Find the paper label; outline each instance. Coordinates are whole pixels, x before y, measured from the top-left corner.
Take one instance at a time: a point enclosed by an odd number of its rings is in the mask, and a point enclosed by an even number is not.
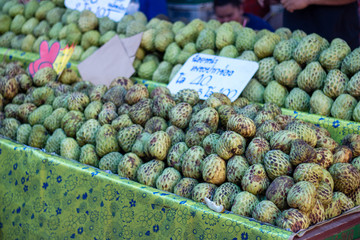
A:
[[[60,42],[54,42],[50,47],[47,41],[42,41],[39,50],[39,54],[40,58],[29,64],[29,72],[32,77],[34,76],[36,72],[45,67],[49,67],[54,69],[59,76],[63,70],[64,70],[72,55],[74,51],[75,46],[73,45],[70,47],[66,46],[64,49],[60,49]]]
[[[117,35],[115,36],[90,56],[78,65],[79,72],[81,75],[83,80],[89,81],[95,84],[95,85],[102,84],[109,86],[114,79],[118,77],[131,77],[135,71],[133,67],[133,61],[132,59],[136,52],[140,44],[142,37],[142,33],[138,34],[126,39],[120,39]]]
[[[54,70],[60,75],[64,69],[65,69],[67,64],[70,60],[75,48],[75,45],[71,45],[69,48],[68,44],[66,47],[60,50],[58,55],[53,65]]]
[[[169,84],[168,87],[172,94],[175,94],[183,89],[189,88],[198,91],[200,99],[206,100],[213,92],[219,92],[228,96],[231,101],[235,101],[241,93],[258,69],[259,66],[257,62],[236,59],[204,54],[193,54],[185,63]]]
[[[127,10],[130,0],[65,0],[65,6],[68,8],[82,12],[84,10],[89,10],[96,14],[97,18],[108,17],[117,22],[121,20],[121,19],[125,14]]]

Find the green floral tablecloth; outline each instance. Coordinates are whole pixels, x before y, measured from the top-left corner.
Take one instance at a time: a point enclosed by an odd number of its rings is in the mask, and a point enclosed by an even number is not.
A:
[[[267,225],[229,213],[217,213],[210,210],[203,204],[143,185],[77,162],[50,155],[36,149],[18,144],[0,137],[0,239],[48,239],[55,240],[65,239],[179,239],[286,239],[290,237],[291,232]]]

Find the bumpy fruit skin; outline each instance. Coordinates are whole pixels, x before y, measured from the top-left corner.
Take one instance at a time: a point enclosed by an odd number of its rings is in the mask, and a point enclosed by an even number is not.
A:
[[[202,147],[203,147],[207,155],[214,154],[216,153],[216,148],[217,142],[220,137],[220,135],[216,133],[212,133],[205,137],[202,143]]]
[[[342,145],[330,150],[333,150],[333,163],[350,163],[352,158],[352,153],[351,149],[347,146]]]
[[[259,128],[258,128],[255,136],[258,137],[262,137],[266,139],[268,142],[279,130],[280,132],[281,128],[279,124],[274,120],[267,120],[261,124]]]
[[[285,86],[292,88],[296,86],[296,80],[298,75],[301,71],[301,68],[299,64],[294,60],[287,60],[289,61],[284,61],[277,65],[274,69],[274,76],[276,81]]]
[[[99,162],[99,169],[104,170],[109,170],[113,173],[117,173],[119,163],[123,156],[121,153],[117,152],[110,152],[102,157]]]
[[[182,178],[174,187],[174,194],[187,198],[191,198],[193,188],[198,184],[198,181],[196,179],[190,178]]]
[[[203,180],[206,182],[211,183],[218,185],[222,184],[226,179],[226,163],[224,159],[215,154],[212,154],[208,156],[201,162],[200,169],[202,173]]]
[[[277,34],[269,32],[261,37],[255,42],[254,47],[254,51],[257,56],[257,57],[261,59],[272,55],[275,48],[276,44],[280,42],[280,38]]]
[[[360,173],[354,166],[349,163],[337,163],[332,165],[329,169],[330,174],[333,178],[335,184],[334,187],[335,191],[340,191],[348,195],[349,194],[357,189],[360,185]]]
[[[265,121],[270,120],[274,120],[275,117],[273,112],[264,110],[260,110],[262,111],[259,111],[257,115],[254,119],[254,122],[257,128],[259,128]]]
[[[100,158],[107,154],[111,152],[119,151],[118,140],[117,142],[116,136],[116,132],[112,126],[107,124],[105,124],[99,128],[96,134],[95,140],[96,142],[96,151]]]
[[[180,102],[182,103],[179,103],[174,107],[170,110],[169,115],[170,123],[182,129],[186,128],[191,118],[192,108],[190,104],[185,102]]]
[[[233,131],[225,131],[220,137],[217,142],[216,147],[216,152],[218,156],[225,160],[231,159],[230,158],[234,155],[240,155],[244,153],[246,145],[246,141],[244,137],[237,133]]]
[[[85,108],[84,113],[84,115],[87,120],[92,119],[97,119],[99,113],[101,112],[102,104],[100,101],[93,101]]]
[[[340,206],[341,212],[343,212],[347,211],[355,206],[354,202],[347,196],[344,193],[340,192],[334,192],[333,196],[333,200],[334,200],[338,201]]]
[[[307,181],[313,183],[316,188],[320,185],[319,184],[323,177],[322,166],[321,168],[318,164],[312,163],[302,163],[297,166],[294,171],[293,176],[295,182],[303,181]]]
[[[319,165],[326,169],[330,167],[333,163],[333,154],[330,149],[324,148],[317,148],[315,149],[316,153],[316,159],[312,162],[314,162]]]
[[[168,126],[166,120],[160,117],[153,117],[147,121],[144,128],[144,131],[151,133],[151,134],[156,132],[159,131],[166,131],[166,130]]]
[[[156,188],[164,191],[173,192],[176,185],[181,179],[181,175],[179,171],[174,168],[170,167],[166,168],[164,170],[158,178],[157,177],[156,184]]]
[[[171,141],[170,137],[166,132],[162,131],[159,131],[154,133],[150,136],[148,146],[147,146],[150,156],[159,160],[165,160],[168,152],[171,146]]]
[[[270,223],[270,224],[275,225],[275,221],[277,217],[281,214],[281,212],[276,205],[272,202],[268,200],[264,200],[255,206],[255,207],[252,213],[252,217],[258,221]]]
[[[316,188],[314,184],[310,182],[304,181],[300,181],[291,187],[288,193],[287,198],[287,202],[290,207],[297,208],[302,211],[304,212],[308,212],[315,203],[316,199]]]
[[[43,86],[48,83],[56,80],[57,75],[54,69],[47,67],[45,67],[36,72],[33,79],[33,82],[35,86]]]
[[[331,203],[332,198],[333,194],[333,189],[332,191],[331,185],[324,181],[322,181],[319,183],[319,187],[317,189],[317,199],[321,202],[323,206],[326,206]]]
[[[276,225],[281,228],[285,229],[289,229],[293,232],[295,233],[301,230],[302,229],[307,229],[310,225],[310,220],[306,214],[299,210],[294,208],[290,208],[290,209],[285,210],[280,214],[276,220]]]
[[[86,144],[91,144],[95,145],[96,141],[95,140],[97,131],[99,130],[100,126],[99,122],[97,120],[93,119],[89,119],[83,124],[77,132],[76,135],[76,139],[80,146],[82,146]]]
[[[143,130],[143,129],[140,125],[136,124],[133,124],[133,125],[126,127],[121,130],[117,133],[117,140],[119,145],[124,152],[130,152],[135,142],[137,137]]]
[[[351,76],[357,73],[360,69],[360,62],[358,61],[360,54],[360,49],[359,47],[355,49],[343,59],[343,61],[341,65],[341,71],[350,76]]]
[[[204,139],[207,136],[211,133],[211,129],[210,128],[207,124],[200,122],[191,127],[186,133],[185,137],[185,141],[188,147],[192,147],[197,145],[201,146]]]
[[[18,142],[26,145],[28,142],[29,137],[31,132],[31,125],[29,124],[22,124],[18,127],[16,135],[16,141]]]
[[[168,166],[173,167],[177,170],[181,172],[181,168],[182,164],[180,160],[181,159],[181,155],[186,152],[189,148],[187,146],[185,142],[179,142],[175,144],[170,148],[170,149],[167,156],[167,162]]]
[[[273,150],[280,150],[285,153],[288,154],[290,154],[291,146],[294,140],[298,139],[298,137],[295,132],[290,131],[286,130],[281,130],[273,135],[270,140],[270,148]]]
[[[259,202],[258,198],[253,194],[249,192],[245,191],[243,191],[234,196],[234,202],[231,208],[231,211],[236,214],[249,217],[251,216],[253,211],[255,207]]]
[[[274,69],[277,65],[277,61],[272,57],[262,58],[258,63],[259,63],[259,68],[255,75],[255,77],[262,85],[267,86],[270,82],[275,80],[274,73]]]
[[[171,125],[166,129],[166,133],[170,136],[171,142],[171,146],[179,142],[181,142],[185,141],[185,134],[183,130],[175,126]]]
[[[360,188],[358,188],[358,189],[351,193],[349,196],[353,202],[354,202],[355,206],[359,206],[360,204]]]
[[[141,158],[147,158],[148,156],[148,155],[147,151],[146,146],[151,135],[152,134],[145,132],[141,132],[137,137],[132,147],[131,152],[134,153]]]
[[[260,137],[255,137],[257,138],[253,138],[246,149],[245,155],[247,160],[251,166],[252,165],[258,163],[263,163],[263,160],[265,155],[270,149],[269,143],[264,138]]]
[[[46,142],[45,149],[48,153],[53,153],[53,152],[59,155],[60,155],[60,144],[62,140],[66,138],[66,135],[64,131],[60,128],[57,128],[53,133],[47,140]]]
[[[299,139],[295,139],[297,140],[292,141],[290,153],[290,163],[296,166],[302,163],[311,162],[316,162],[317,156],[316,150],[304,141],[305,140]]]
[[[17,114],[19,106],[18,104],[17,104],[10,103],[6,105],[4,109],[5,117],[8,118],[17,118]]]
[[[216,189],[213,199],[214,203],[219,206],[220,205],[224,207],[224,209],[229,210],[230,210],[234,200],[235,195],[236,195],[241,191],[240,187],[233,183],[229,182],[226,182],[222,184]]]
[[[132,105],[139,101],[140,99],[145,98],[149,98],[149,94],[148,90],[145,85],[141,84],[136,84],[132,86],[131,86],[127,92],[126,93],[125,98],[125,102],[129,104],[130,105]]]
[[[45,127],[43,125],[37,124],[32,127],[29,138],[28,145],[32,147],[41,148],[45,147],[46,142],[49,136],[49,134]]]
[[[36,108],[36,106],[34,104],[30,103],[24,103],[20,105],[19,106],[17,109],[17,118],[22,122],[27,123],[28,121],[28,117]],[[1,110],[1,106],[0,108]]]
[[[132,180],[136,180],[137,178],[136,174],[138,169],[143,163],[142,159],[140,158],[135,154],[131,152],[130,153],[126,153],[120,160],[117,167],[117,172],[119,176],[131,179]]]
[[[162,94],[163,95],[158,95],[153,98],[153,100],[152,111],[154,115],[165,119],[167,120],[169,117],[169,113],[171,110],[175,105],[176,104],[172,97],[168,95]]]
[[[342,94],[338,96],[334,102],[331,109],[331,115],[336,118],[347,120],[349,120],[348,121],[352,119],[353,112],[358,102],[357,101],[354,97],[348,94]]]
[[[192,107],[198,103],[199,101],[199,95],[197,91],[192,89],[183,89],[181,90],[175,94],[174,99],[176,102],[177,103],[181,102],[185,102],[189,103]]]
[[[164,169],[165,165],[164,161],[156,160],[155,159],[143,164],[138,168],[137,173],[137,179],[139,183],[149,186],[154,187],[156,186],[156,180],[161,174]]]
[[[194,126],[196,124],[201,122],[207,124],[210,128],[212,132],[215,132],[217,130],[219,121],[219,117],[218,113],[214,108],[208,107],[201,110],[192,116],[190,121],[189,126],[190,127]]]
[[[266,191],[266,197],[271,201],[281,210],[288,208],[287,199],[288,193],[291,188],[294,184],[294,179],[289,176],[281,176],[275,179],[274,179],[272,183],[271,183]]]
[[[303,90],[299,88],[293,88],[288,95],[285,100],[285,108],[304,112],[308,112],[310,107],[310,96]]]
[[[215,192],[217,188],[217,186],[213,184],[209,183],[198,183],[193,189],[191,195],[192,200],[196,201],[197,202],[201,202],[205,203],[205,197],[206,197],[211,200],[212,200]]]
[[[119,131],[125,128],[126,127],[131,126],[133,124],[128,114],[124,114],[120,115],[115,119],[111,122],[112,127],[117,131]]]
[[[260,194],[266,191],[266,190],[270,184],[270,181],[266,174],[265,167],[261,164],[254,164],[249,167],[246,171],[241,181],[241,185],[242,189],[247,191],[255,195]]]
[[[240,114],[235,114],[230,117],[227,123],[227,129],[238,133],[245,138],[254,136],[256,132],[256,128],[255,124],[253,120],[247,117],[245,117]]]
[[[333,196],[330,203],[325,207],[325,219],[328,219],[333,218],[341,214],[341,205],[340,201]]]
[[[285,101],[287,94],[288,96],[288,92],[287,88],[276,81],[270,81],[264,91],[264,99],[265,103],[273,103],[279,106],[280,107],[284,106]]]
[[[201,177],[201,171],[200,167],[202,162],[206,156],[203,148],[199,146],[194,146],[190,148],[187,151],[181,155],[181,159],[180,160],[182,164],[182,173],[184,177],[189,177],[193,178],[198,179]]]
[[[61,128],[64,130],[68,137],[76,137],[76,134],[85,120],[84,114],[82,112],[78,111],[69,111],[69,112],[65,114],[61,121]],[[39,106],[38,110],[40,108]]]
[[[51,105],[42,105],[33,111],[28,117],[28,121],[30,125],[41,124],[43,124],[46,118],[51,115],[53,108],[52,109]]]
[[[13,77],[14,78],[2,77],[4,78],[0,79],[0,94],[2,94],[5,99],[9,99],[10,100],[14,98],[19,91],[19,85],[15,78]]]
[[[266,172],[270,179],[273,180],[278,177],[284,175],[289,175],[291,174],[293,169],[289,160],[289,156],[281,151],[279,150],[271,150],[266,153],[264,159],[264,164]]]
[[[97,156],[95,146],[91,144],[87,144],[83,146],[82,145],[80,152],[79,162],[96,167],[100,166],[99,165],[99,157]]]
[[[347,76],[339,70],[335,69],[330,71],[329,72],[325,80],[324,79],[324,84],[323,91],[326,96],[333,98],[335,98],[344,93],[345,93],[346,87],[347,84],[349,80]]]
[[[140,101],[133,105],[131,107],[128,114],[133,123],[138,124],[144,126],[147,121],[152,117],[152,100],[150,99],[141,99]]]
[[[61,156],[66,158],[75,160],[79,160],[80,155],[80,151],[81,151],[79,146],[75,139],[68,137],[62,140],[60,144],[60,154]]]
[[[243,177],[245,174],[245,173],[249,167],[249,165],[245,158],[242,156],[236,155],[234,156],[228,160],[226,169],[227,171],[227,179],[228,181],[238,185],[240,185]]]
[[[78,21],[78,25],[80,29],[82,32],[86,32],[95,29],[98,25],[98,20],[95,14],[92,12],[88,10],[86,10],[81,13]]]
[[[112,88],[116,86],[121,86],[125,88],[125,90],[129,90],[130,88],[130,87],[134,85],[133,81],[129,78],[123,77],[118,77],[114,79],[113,79],[111,83],[110,84],[109,88]]]
[[[287,130],[295,132],[298,136],[299,138],[303,140],[307,143],[312,147],[315,147],[317,142],[317,139],[315,130],[311,128],[305,123],[298,121],[293,121],[286,126],[285,130]]]

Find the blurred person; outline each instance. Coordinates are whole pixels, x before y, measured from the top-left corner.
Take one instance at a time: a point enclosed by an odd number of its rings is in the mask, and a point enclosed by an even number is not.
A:
[[[255,30],[267,29],[271,31],[274,31],[270,24],[265,21],[259,17],[250,13],[245,13],[243,4],[241,0],[214,0],[214,10],[216,17],[216,19],[222,23],[231,21],[235,21],[239,22],[243,26],[251,28]]]
[[[353,49],[359,46],[359,33],[360,31],[359,26],[358,5],[357,0],[279,0],[284,7],[283,18],[283,26],[288,28],[293,31],[297,29],[300,29],[306,32],[307,34],[316,33],[330,41],[336,38],[340,38],[346,41],[351,48]],[[258,0],[261,6],[265,4],[265,0]]]

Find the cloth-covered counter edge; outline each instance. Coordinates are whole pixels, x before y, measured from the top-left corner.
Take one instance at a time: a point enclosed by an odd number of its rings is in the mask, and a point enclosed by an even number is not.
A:
[[[182,228],[185,233],[188,228],[192,229],[190,234],[198,231],[197,226],[217,234],[218,239],[231,237],[241,239],[245,236],[249,239],[255,239],[260,236],[263,239],[290,239],[307,238],[307,236],[319,236],[319,234],[324,234],[324,229],[328,230],[332,229],[331,234],[342,232],[351,227],[356,230],[360,230],[360,224],[358,220],[360,217],[360,206],[354,208],[337,217],[312,226],[295,234],[285,230],[266,224],[257,221],[253,219],[239,216],[227,211],[224,213],[216,213],[209,209],[203,204],[178,196],[174,194],[143,185],[125,178],[122,178],[115,174],[105,172],[91,166],[85,165],[78,162],[60,157],[53,154],[46,153],[41,150],[26,146],[1,136],[0,141],[0,160],[2,166],[0,182],[5,180],[4,175],[10,175],[17,170],[21,164],[15,161],[25,158],[27,162],[34,166],[42,163],[55,168],[48,171],[56,171],[60,168],[64,171],[80,177],[87,177],[90,185],[95,185],[97,182],[90,182],[95,178],[99,179],[98,184],[104,189],[112,183],[116,184],[118,192],[124,192],[124,189],[132,192],[136,192],[140,198],[133,197],[130,202],[133,201],[143,205],[149,205],[153,209],[157,208],[162,209],[175,209],[183,214],[185,212],[189,213],[189,220],[175,226]],[[6,211],[12,210],[5,207],[0,214],[0,237],[5,228],[9,226],[14,226],[14,221],[7,221]],[[6,196],[9,192],[3,188],[0,192],[0,201],[2,208],[5,204]],[[41,174],[37,176],[39,182],[47,182],[48,176]],[[43,189],[39,186],[38,195],[45,197]],[[38,235],[34,233],[36,237],[43,237],[44,232],[39,231]],[[90,204],[89,208],[94,209],[99,207],[95,204]],[[360,231],[355,231],[354,237],[360,237]],[[80,185],[76,192],[80,193],[83,192]],[[62,236],[62,232],[50,232],[57,235]],[[162,235],[161,230],[158,236],[166,237],[166,232]],[[132,216],[135,218],[143,211],[140,211]],[[228,229],[236,229],[237,226],[238,231],[234,231],[228,232]],[[70,232],[76,232],[76,229],[66,229]],[[12,203],[16,205],[22,205],[16,201]],[[166,226],[166,221],[158,223],[162,223]],[[6,185],[3,181],[2,187]],[[66,213],[66,208],[62,211]],[[119,209],[120,207],[125,204],[120,204]],[[48,205],[52,205],[48,201]]]
[[[111,218],[110,225],[115,222],[117,224],[113,231],[127,227],[134,232],[141,226],[145,230],[151,226],[156,232],[156,239],[171,238],[176,232],[168,233],[167,226],[175,228],[182,233],[181,240],[185,236],[200,239],[206,235],[215,236],[219,239],[258,239],[289,239],[293,233],[270,225],[258,222],[253,219],[242,217],[229,212],[217,213],[209,209],[204,204],[147,186],[138,183],[78,162],[46,153],[41,150],[19,144],[11,140],[0,137],[0,160],[2,167],[0,171],[0,182],[3,187],[0,191],[0,238],[7,239],[17,232],[19,239],[29,233],[22,230],[23,226],[27,226],[34,231],[29,234],[35,238],[54,236],[71,238],[81,233],[83,237],[92,235],[86,235],[86,225],[76,224],[74,228],[68,226],[68,218],[73,219],[73,212],[81,211],[81,204],[74,207],[70,204],[67,209],[64,204],[59,207],[62,211],[60,215],[55,215],[53,209],[47,216],[45,211],[62,198],[71,202],[80,201],[87,189],[80,184],[73,184],[69,179],[82,179],[83,184],[92,187],[91,193],[87,192],[88,197],[99,189],[100,194],[96,203],[88,202],[85,210],[89,211],[101,208],[98,203],[100,201],[108,204],[108,186],[114,186],[111,192],[116,191],[116,196],[121,199],[122,203],[115,202],[115,196],[111,203],[117,205],[118,213],[112,212],[113,216],[123,216],[122,210],[134,201],[138,210],[132,210],[133,222],[122,223],[122,218]],[[53,189],[58,195],[53,198],[45,191],[51,187],[51,176],[55,171],[58,179],[62,179],[63,185]],[[162,213],[167,216],[158,221],[150,221],[151,212],[156,210],[161,209],[156,214]],[[176,213],[173,220],[167,220],[168,214],[171,210]],[[21,215],[29,205],[34,207],[27,210],[29,217]],[[22,191],[26,184],[32,191],[30,196],[28,190]],[[43,225],[48,224],[47,231],[40,227],[38,221]],[[33,219],[42,218],[36,221],[29,221],[31,213]],[[143,216],[144,212],[148,212],[150,216]],[[7,200],[9,195],[14,196],[11,200]],[[49,224],[56,222],[56,228]],[[37,187],[31,181],[39,183]],[[144,218],[149,220],[141,222]],[[11,231],[14,227],[18,230]],[[58,185],[57,180],[53,184]],[[132,239],[138,239],[134,235]],[[26,177],[30,178],[28,183]],[[126,200],[128,195],[132,196]],[[64,230],[62,226],[67,226]],[[145,231],[143,236],[147,236]]]

